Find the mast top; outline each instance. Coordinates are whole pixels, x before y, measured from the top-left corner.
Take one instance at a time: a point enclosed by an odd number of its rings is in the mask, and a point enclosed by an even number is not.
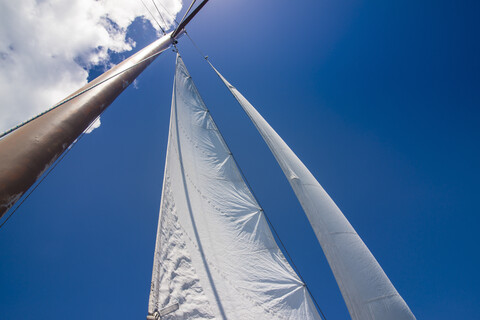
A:
[[[205,5],[208,1],[209,0],[203,0],[202,3],[199,4],[189,16],[183,19],[173,33],[172,32],[171,38],[175,39],[182,31],[186,26],[193,18]],[[196,0],[194,0],[192,3],[192,6],[195,1]]]

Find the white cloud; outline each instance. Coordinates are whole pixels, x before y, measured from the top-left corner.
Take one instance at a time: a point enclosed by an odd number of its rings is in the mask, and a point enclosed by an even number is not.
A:
[[[0,0],[0,133],[5,130],[47,109],[80,87],[87,83],[88,72],[83,68],[101,64],[108,64],[108,51],[118,52],[129,51],[136,45],[133,39],[126,39],[126,30],[136,17],[143,17],[151,22],[154,27],[159,28],[139,0]],[[177,14],[181,7],[181,0],[158,0],[171,14]],[[151,1],[144,1],[153,13],[157,12]],[[163,14],[168,23],[172,24],[173,17]],[[99,120],[92,128],[101,125]],[[160,4],[158,9],[163,10]]]

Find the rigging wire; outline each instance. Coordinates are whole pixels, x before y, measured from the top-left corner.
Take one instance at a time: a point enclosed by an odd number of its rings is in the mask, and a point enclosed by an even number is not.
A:
[[[295,264],[291,256],[271,221],[268,216],[265,212],[247,179],[238,163],[226,141],[222,135],[222,139],[227,147],[231,151],[231,156],[235,163],[248,188],[255,200],[259,204],[260,210],[263,214],[272,230],[290,261],[292,266],[302,282],[312,299],[320,314],[323,319],[327,320],[327,319],[319,305],[302,276],[299,270]],[[200,48],[196,44],[193,40],[188,34],[185,29],[185,33],[199,53],[205,60],[215,72],[215,69],[208,59],[208,56],[204,55]],[[213,123],[218,127],[215,121],[212,116]],[[175,48],[177,51],[179,53],[177,46],[175,44]]]
[[[37,188],[46,178],[58,165],[81,139],[85,134],[95,123],[100,117],[106,109],[104,109],[89,125],[75,141],[69,146],[48,170],[43,176],[27,194],[23,197],[22,201],[17,204],[16,206],[7,217],[0,225],[0,230],[12,216]]]
[[[184,30],[186,26],[198,13],[207,3],[210,0],[203,0],[190,14],[189,16],[188,16],[182,21],[181,22],[173,32],[172,35],[173,39],[174,38]]]
[[[169,16],[170,14],[170,16],[177,25],[179,25],[179,23],[176,19],[176,16],[171,14],[167,9],[162,3],[160,0],[159,4],[164,10]]]
[[[183,22],[183,21],[190,11],[196,1],[197,0],[193,0],[190,5],[189,7],[180,21],[182,21],[179,23]]]
[[[187,32],[185,29],[185,33],[192,43],[193,45],[202,57],[208,62],[208,56],[204,54],[194,41],[191,37]]]
[[[161,19],[165,26],[166,28],[167,26],[167,24],[164,19],[161,13],[156,4],[156,1],[154,0],[152,0],[152,2],[154,5]]]
[[[143,5],[145,8],[149,13],[153,19],[157,24],[160,29],[164,35],[166,34],[165,30],[162,27],[153,14],[146,5],[144,1],[142,0],[140,0]]]

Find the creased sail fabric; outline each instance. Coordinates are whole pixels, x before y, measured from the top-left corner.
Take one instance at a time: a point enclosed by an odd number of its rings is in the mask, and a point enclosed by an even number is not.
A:
[[[304,285],[288,263],[276,244],[262,211],[243,179],[231,154],[193,82],[180,56],[177,56],[172,105],[168,146],[149,304],[149,314],[162,310],[178,303],[179,309],[166,315],[161,319],[236,319],[240,320],[279,319],[321,319]]]
[[[211,65],[215,71],[240,104],[252,121],[268,145],[291,185],[305,212],[330,265],[340,289],[352,319],[357,320],[393,320],[416,319],[409,308],[390,281],[374,257],[337,206],[324,190],[315,178],[295,154],[258,112],[244,97],[238,90],[234,87]]]

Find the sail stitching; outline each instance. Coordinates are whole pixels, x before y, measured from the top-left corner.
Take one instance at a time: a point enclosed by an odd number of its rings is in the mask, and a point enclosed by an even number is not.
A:
[[[198,149],[199,145],[199,144],[194,142],[192,138],[188,135],[184,127],[180,124],[178,124],[182,131],[185,135],[187,139],[191,142],[194,147]],[[200,149],[198,150],[204,154],[205,155],[210,156],[212,155]],[[228,155],[231,155],[231,153],[228,153]]]
[[[218,133],[218,137],[220,138],[224,145],[226,150],[225,150],[228,154],[228,156],[231,156],[235,163],[236,173],[238,173],[240,178],[239,181],[242,181],[243,183],[247,188],[246,188],[249,194],[251,199],[255,204],[256,205],[258,210],[262,210],[263,211],[261,207],[252,192],[251,189],[246,182],[245,178],[236,162],[234,157],[232,153],[226,144],[218,130],[218,127],[214,130]],[[194,147],[198,149],[198,146],[188,134],[185,129],[182,125],[178,123],[178,124],[185,136],[194,146]],[[198,150],[207,156],[211,156],[211,154],[207,153],[200,149]],[[217,179],[220,180],[224,180],[222,179]],[[212,119],[213,121],[213,118],[209,118]]]
[[[195,219],[189,198],[189,193],[185,173],[183,155],[180,144],[181,141],[179,128],[177,96],[177,77],[179,70],[179,61],[181,61],[179,56],[177,53],[177,59],[176,74],[174,80],[174,91],[172,105],[172,116],[174,115],[175,138],[176,142],[173,146],[178,157],[180,173],[182,177],[181,183],[182,185],[190,220],[192,224],[194,234],[197,241],[194,244],[200,254],[200,256],[205,267],[206,274],[210,283],[211,290],[217,302],[218,310],[223,318],[226,318],[225,312],[213,279],[211,272],[211,268],[216,269],[208,260],[203,247],[200,241],[200,236],[195,226]],[[188,238],[188,232],[185,230],[186,234]],[[193,242],[193,241],[190,237],[190,241]]]

